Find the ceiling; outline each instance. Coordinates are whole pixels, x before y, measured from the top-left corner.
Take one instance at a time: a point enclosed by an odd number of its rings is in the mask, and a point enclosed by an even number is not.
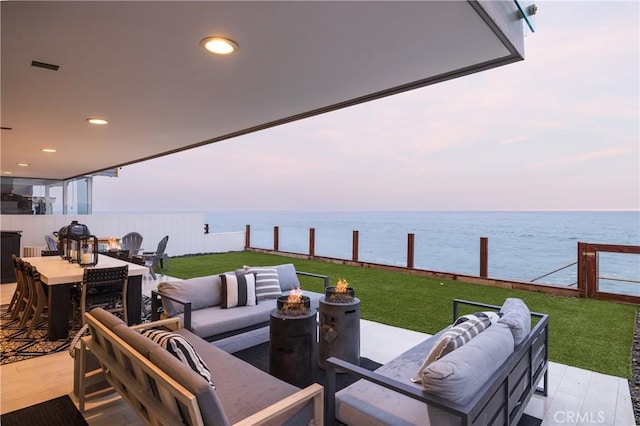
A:
[[[206,144],[516,61],[522,59],[522,25],[516,16],[514,3],[446,1],[440,2],[212,2],[204,1],[62,2],[1,1],[1,167],[3,176],[66,179],[149,159]],[[200,48],[200,40],[213,34],[234,40],[240,48],[233,55],[215,56]],[[110,121],[106,126],[89,125],[84,119],[98,116]],[[32,66],[32,60],[60,66],[57,71]],[[57,148],[57,153],[42,153],[42,148]]]

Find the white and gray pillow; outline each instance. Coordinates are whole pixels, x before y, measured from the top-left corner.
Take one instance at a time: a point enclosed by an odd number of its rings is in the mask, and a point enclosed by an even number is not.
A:
[[[221,308],[227,309],[239,306],[255,306],[258,302],[256,296],[256,277],[254,273],[246,273],[241,269],[234,272],[236,273],[227,273],[219,275],[222,281],[222,299]]]
[[[215,386],[212,380],[211,373],[208,367],[204,361],[189,342],[181,335],[164,330],[154,329],[148,329],[140,333],[144,336],[155,342],[193,370],[201,376],[215,389]]]
[[[491,325],[491,321],[488,315],[482,316],[470,315],[462,321],[458,323],[458,321],[446,331],[440,337],[426,357],[412,381],[416,383],[420,383],[422,379],[422,373],[429,365],[472,340],[476,336]]]
[[[277,298],[282,295],[279,281],[278,272],[275,267],[258,267],[244,266],[245,271],[248,273],[255,273],[256,277],[256,296],[258,301]]]

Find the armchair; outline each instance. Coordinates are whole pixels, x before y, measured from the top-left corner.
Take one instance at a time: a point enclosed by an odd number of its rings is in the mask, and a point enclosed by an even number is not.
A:
[[[142,257],[144,259],[145,265],[149,268],[149,272],[154,280],[156,279],[155,268],[159,266],[163,269],[163,261],[168,260],[168,256],[165,252],[169,236],[167,235],[160,241],[155,252],[143,252]]]

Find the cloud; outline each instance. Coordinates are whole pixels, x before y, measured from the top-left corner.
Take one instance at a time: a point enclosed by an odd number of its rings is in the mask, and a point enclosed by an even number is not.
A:
[[[617,157],[632,153],[638,154],[638,147],[634,147],[629,145],[622,145],[589,152],[577,153],[575,155],[538,162],[527,165],[526,168],[531,170],[547,168],[555,168],[572,164],[610,157]]]

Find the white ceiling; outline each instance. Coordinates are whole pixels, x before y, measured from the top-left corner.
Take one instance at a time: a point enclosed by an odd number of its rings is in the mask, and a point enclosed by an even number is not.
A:
[[[1,1],[1,126],[12,128],[1,132],[2,173],[14,172],[9,176],[64,179],[136,162],[256,130],[519,60],[517,52],[479,4],[472,2],[180,2],[19,2]],[[200,40],[213,34],[233,39],[239,46],[238,52],[226,57],[210,55],[199,46]],[[86,124],[85,118],[94,116],[108,118],[109,125],[101,127]],[[61,66],[57,72],[30,66],[33,60]],[[41,152],[44,147],[57,148],[55,155]],[[30,167],[17,167],[18,162],[30,163]]]

